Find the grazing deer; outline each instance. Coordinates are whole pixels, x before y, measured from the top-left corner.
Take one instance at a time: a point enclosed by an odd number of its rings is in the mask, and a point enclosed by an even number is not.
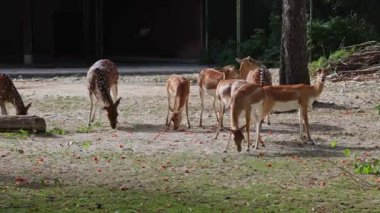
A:
[[[9,102],[13,104],[16,110],[16,115],[27,115],[27,112],[31,105],[31,103],[25,106],[23,101],[21,97],[11,79],[8,75],[4,74],[0,74],[0,104],[2,115],[7,115],[8,113],[5,106],[5,102]]]
[[[216,90],[216,94],[218,101],[219,99],[218,118],[217,120],[218,122],[214,139],[217,139],[218,136],[220,131],[220,128],[223,128],[223,119],[224,113],[226,108],[229,108],[230,104],[230,100],[233,93],[244,84],[247,83],[245,80],[237,79],[230,79],[226,80],[221,80],[218,85]]]
[[[271,74],[268,69],[264,66],[260,66],[260,67],[250,71],[249,72],[246,79],[247,82],[258,84],[261,86],[271,86],[272,84],[272,78]],[[270,125],[269,113],[267,116],[267,124]]]
[[[177,75],[174,74],[167,80],[166,85],[167,92],[168,98],[168,110],[166,120],[166,125],[168,130],[172,121],[173,122],[174,130],[177,130],[182,120],[182,111],[185,106],[186,110],[186,114],[187,118],[188,128],[190,128],[190,123],[188,115],[188,104],[190,89],[190,81],[184,77]],[[171,100],[174,96],[174,105],[175,106],[171,107]],[[173,112],[172,113],[170,120],[169,119],[169,112]]]
[[[215,114],[215,115],[218,120],[218,116],[217,116],[215,103],[216,99],[216,89],[218,84],[220,80],[225,79],[234,79],[239,78],[239,73],[237,69],[236,70],[234,66],[229,65],[224,67],[219,71],[215,69],[209,68],[204,69],[199,73],[198,78],[199,91],[201,102],[201,112],[200,117],[199,126],[202,127],[202,121],[204,105],[204,97],[206,92],[209,96],[213,97],[213,107]]]
[[[310,134],[308,118],[308,108],[312,108],[312,103],[319,97],[323,90],[326,77],[328,73],[324,68],[317,71],[317,78],[314,85],[303,85],[305,84],[291,85],[267,86],[259,89],[251,86],[251,88],[242,86],[234,95],[231,99],[231,130],[234,137],[235,144],[236,144],[239,152],[241,149],[241,142],[244,138],[244,137],[241,131],[242,128],[238,128],[238,118],[244,108],[246,112],[246,121],[248,146],[247,151],[249,151],[249,121],[250,117],[247,112],[252,108],[253,104],[262,103],[253,112],[255,121],[260,120],[271,111],[287,111],[295,109],[299,109],[300,133],[301,139],[304,139],[306,130],[306,143],[314,144],[314,142],[311,138]],[[257,148],[257,142],[263,143],[260,136],[261,122],[256,123],[256,137],[255,148]]]
[[[90,113],[88,125],[90,126],[92,122],[94,122],[97,109],[99,106],[99,104],[102,104],[102,108],[107,112],[107,116],[109,120],[111,127],[115,130],[117,123],[117,118],[118,114],[117,109],[121,98],[117,99],[117,94],[118,90],[117,87],[118,83],[119,73],[115,64],[111,61],[107,59],[102,59],[93,64],[90,68],[87,74],[87,88],[88,88],[91,105],[90,108]],[[93,108],[95,103],[95,109]]]

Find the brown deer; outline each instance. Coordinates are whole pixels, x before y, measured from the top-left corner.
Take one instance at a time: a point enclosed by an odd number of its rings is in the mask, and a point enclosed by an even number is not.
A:
[[[94,122],[97,109],[101,103],[103,110],[107,111],[107,116],[109,120],[111,127],[115,130],[117,123],[117,118],[118,114],[117,109],[121,98],[117,99],[117,95],[118,89],[117,90],[118,83],[119,73],[117,68],[115,64],[111,61],[107,59],[102,59],[93,64],[90,68],[87,74],[87,86],[89,93],[90,100],[91,104],[90,109],[90,113],[88,125],[90,126],[92,122]],[[95,109],[93,108],[95,103]]]
[[[199,73],[198,78],[199,91],[201,102],[201,111],[199,123],[199,126],[202,127],[202,123],[204,104],[204,99],[205,93],[206,93],[213,98],[213,107],[215,114],[215,115],[218,120],[215,103],[216,99],[216,89],[219,82],[223,79],[235,79],[239,78],[239,73],[237,69],[236,70],[234,66],[229,65],[224,67],[220,70],[221,71],[215,69],[209,68],[204,69]]]
[[[255,70],[260,68],[261,64],[261,62],[250,57],[250,56],[246,56],[248,57],[242,59],[236,58],[235,59],[240,65],[239,71],[240,75],[239,78],[244,80],[247,79],[248,74],[251,70]]]
[[[230,104],[230,100],[233,93],[239,88],[246,83],[248,83],[244,80],[238,79],[229,79],[227,80],[221,80],[218,85],[216,91],[216,95],[219,102],[218,114],[218,118],[217,120],[218,122],[216,130],[216,134],[214,138],[216,140],[218,136],[221,128],[223,128],[223,118],[226,108],[229,108]]]
[[[184,77],[177,75],[173,74],[167,81],[166,83],[166,87],[168,98],[168,110],[166,120],[166,125],[168,130],[171,122],[173,122],[174,130],[177,130],[182,120],[182,111],[185,106],[186,110],[186,114],[187,118],[188,128],[190,128],[190,124],[188,114],[188,104],[190,89],[190,81]],[[174,105],[175,106],[171,107],[171,100],[174,96]],[[169,119],[169,112],[173,112],[172,113],[170,120]]]
[[[31,105],[31,103],[25,106],[23,101],[21,97],[11,79],[8,75],[4,74],[0,74],[0,104],[2,115],[6,115],[8,114],[7,110],[5,106],[5,102],[9,102],[13,104],[16,110],[16,115],[27,115],[27,112]]]
[[[279,111],[287,111],[295,109],[299,109],[300,133],[301,139],[304,139],[306,133],[306,143],[314,144],[314,142],[311,138],[310,134],[308,116],[308,109],[312,107],[312,103],[319,97],[323,90],[326,77],[328,73],[324,68],[317,71],[317,78],[314,85],[306,85],[302,84],[294,85],[264,86],[266,87],[252,86],[256,84],[252,84],[244,85],[236,91],[231,99],[231,129],[238,151],[241,151],[241,142],[244,138],[240,128],[238,126],[239,116],[243,110],[246,112],[246,125],[245,125],[247,133],[247,151],[249,151],[250,142],[249,137],[250,114],[253,109],[254,120],[259,121],[272,110]],[[256,122],[256,134],[255,149],[257,149],[258,142],[263,143],[260,136],[261,122]],[[228,147],[229,140],[227,144]]]

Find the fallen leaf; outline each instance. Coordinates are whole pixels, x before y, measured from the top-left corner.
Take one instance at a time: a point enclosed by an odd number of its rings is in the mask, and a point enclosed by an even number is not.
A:
[[[129,187],[125,184],[122,185],[118,188],[122,191],[125,191],[129,189]]]
[[[164,181],[168,181],[170,179],[167,177],[163,177],[162,180]]]
[[[273,164],[269,163],[268,162],[267,167],[272,167],[272,165]]]
[[[15,184],[18,186],[29,185],[30,183],[28,179],[24,177],[15,177]]]
[[[320,182],[320,187],[322,187],[322,188],[326,186],[326,183],[323,181]]]
[[[124,145],[123,144],[119,144],[120,149],[121,148],[124,148]]]
[[[380,184],[380,177],[376,179],[376,182]]]

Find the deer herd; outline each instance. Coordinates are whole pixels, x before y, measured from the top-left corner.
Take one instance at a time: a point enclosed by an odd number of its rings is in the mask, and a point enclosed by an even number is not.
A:
[[[215,139],[217,139],[221,128],[231,132],[225,151],[226,151],[232,136],[238,151],[242,150],[241,144],[244,139],[247,143],[247,151],[251,150],[250,134],[251,118],[254,122],[256,134],[254,148],[258,149],[258,143],[265,146],[260,134],[261,127],[265,117],[269,125],[269,114],[274,111],[278,112],[294,110],[299,110],[300,136],[306,143],[315,144],[310,135],[308,115],[308,110],[322,92],[327,73],[325,69],[318,70],[316,82],[312,85],[272,85],[271,73],[262,63],[249,57],[235,60],[241,65],[239,69],[229,65],[220,69],[206,68],[200,71],[198,75],[198,82],[201,105],[199,126],[202,127],[205,94],[211,96],[216,119],[216,127]],[[115,64],[107,59],[102,59],[93,64],[87,72],[87,86],[90,102],[90,110],[88,123],[89,127],[95,119],[96,111],[100,108],[104,110],[110,123],[111,128],[115,129],[117,125],[118,107],[122,98],[118,98],[118,85],[119,73]],[[168,110],[165,124],[168,130],[172,122],[175,130],[179,129],[182,119],[182,112],[185,107],[188,129],[190,125],[188,113],[190,90],[190,81],[182,76],[174,74],[168,78],[166,85],[168,104]],[[5,102],[9,102],[14,105],[17,115],[26,115],[31,103],[25,106],[16,88],[8,75],[0,74],[0,104],[2,115],[8,115],[5,106]],[[223,119],[225,110],[230,110],[231,127],[224,127]],[[239,125],[239,119],[242,113],[245,120],[245,125]],[[242,134],[245,128],[246,137]]]

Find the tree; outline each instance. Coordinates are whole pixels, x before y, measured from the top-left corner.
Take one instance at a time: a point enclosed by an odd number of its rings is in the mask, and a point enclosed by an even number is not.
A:
[[[280,64],[280,84],[310,84],[310,80],[308,70],[307,36],[306,19],[306,0],[283,0],[282,23],[281,51]]]

